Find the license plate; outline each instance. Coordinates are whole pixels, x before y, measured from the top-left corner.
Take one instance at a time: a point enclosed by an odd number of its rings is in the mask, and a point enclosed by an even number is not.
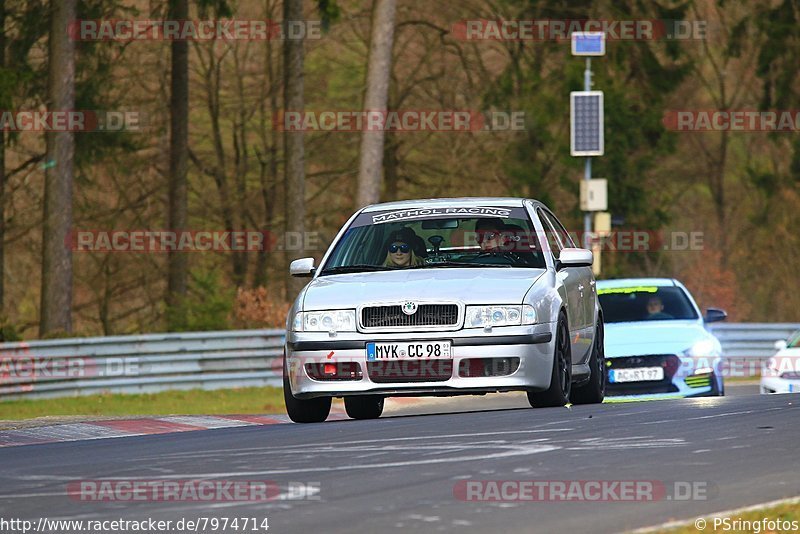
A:
[[[609,369],[609,383],[653,381],[663,380],[664,376],[664,370],[660,367],[645,367],[641,368],[617,369]]]
[[[375,342],[370,342],[366,344],[367,357],[367,361],[400,360],[447,359],[451,359],[451,346],[450,341],[412,341],[410,342],[395,342],[391,343]]]

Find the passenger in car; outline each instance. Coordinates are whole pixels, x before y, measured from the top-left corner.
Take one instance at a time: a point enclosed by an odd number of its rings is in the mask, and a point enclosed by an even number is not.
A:
[[[423,264],[423,259],[416,254],[414,247],[416,235],[409,228],[405,228],[390,235],[385,247],[386,253],[386,257],[383,266],[390,267],[409,267]]]

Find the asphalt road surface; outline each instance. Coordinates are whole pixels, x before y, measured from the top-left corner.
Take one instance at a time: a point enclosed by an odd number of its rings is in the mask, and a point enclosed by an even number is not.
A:
[[[618,532],[792,496],[800,495],[800,461],[795,451],[800,438],[797,395],[742,396],[543,409],[499,409],[488,411],[387,417],[371,421],[334,421],[311,425],[288,424],[211,430],[162,435],[13,447],[0,450],[0,517],[7,518],[170,520],[200,518],[269,517],[269,533],[298,532]],[[214,503],[191,501],[81,501],[66,495],[76,480],[115,481],[135,479],[166,481],[275,481],[284,498],[263,502],[222,500]],[[655,500],[599,501],[528,500],[488,501],[490,484],[482,483],[467,502],[463,488],[470,481],[549,481],[548,492],[556,481],[645,481],[656,486]],[[320,488],[314,499],[292,499],[291,481]]]

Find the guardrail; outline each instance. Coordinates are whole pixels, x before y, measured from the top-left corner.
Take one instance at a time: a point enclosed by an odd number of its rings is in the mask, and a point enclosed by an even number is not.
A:
[[[231,331],[60,339],[0,344],[0,398],[40,398],[82,395],[104,392],[123,393],[148,393],[172,389],[210,389],[282,384],[282,349],[285,333],[282,329]]]
[[[739,369],[752,367],[758,370],[763,362],[775,354],[774,343],[779,340],[785,340],[793,333],[800,330],[800,323],[723,323],[712,323],[709,328],[720,341],[726,359],[737,364]]]
[[[104,392],[121,393],[147,393],[175,389],[209,389],[272,385],[279,386],[282,382],[282,350],[285,334],[284,330],[245,330],[233,331],[62,339],[0,344],[0,398],[40,398],[82,395]],[[727,360],[759,369],[762,362],[774,354],[774,342],[800,329],[800,324],[782,323],[720,323],[710,325],[710,330],[720,338]]]

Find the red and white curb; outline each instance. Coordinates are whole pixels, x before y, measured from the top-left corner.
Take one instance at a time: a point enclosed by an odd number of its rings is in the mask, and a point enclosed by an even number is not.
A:
[[[107,420],[53,425],[24,429],[0,431],[0,448],[27,445],[149,435],[163,434],[224,428],[281,424],[291,422],[287,415],[227,415],[223,416],[172,416]],[[348,419],[345,414],[332,412],[327,420],[337,420]]]

